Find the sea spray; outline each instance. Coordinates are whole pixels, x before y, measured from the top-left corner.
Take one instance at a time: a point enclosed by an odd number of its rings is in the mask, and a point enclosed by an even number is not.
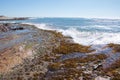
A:
[[[113,33],[103,32],[99,32],[95,31],[97,32],[91,32],[93,31],[90,32],[77,30],[76,28],[69,28],[65,30],[61,29],[57,29],[56,27],[56,29],[52,27],[48,26],[45,24],[31,24],[34,25],[38,28],[48,30],[55,30],[59,32],[62,32],[63,35],[72,37],[74,41],[74,42],[85,45],[98,45],[99,44],[100,45],[112,43],[120,44],[120,32],[118,33]]]

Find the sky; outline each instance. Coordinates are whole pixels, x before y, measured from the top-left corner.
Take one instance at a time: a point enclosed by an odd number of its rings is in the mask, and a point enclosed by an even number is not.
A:
[[[3,15],[13,17],[74,17],[97,18],[115,18],[120,19],[120,0],[0,0],[0,15]]]

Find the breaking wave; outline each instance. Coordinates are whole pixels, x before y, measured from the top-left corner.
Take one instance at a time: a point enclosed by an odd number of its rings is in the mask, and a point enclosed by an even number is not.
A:
[[[55,26],[50,26],[46,24],[42,23],[43,24],[33,24],[38,28],[48,30],[55,30],[59,32],[63,32],[61,33],[66,36],[71,36],[73,38],[74,42],[85,45],[93,45],[104,44],[113,43],[120,44],[120,32],[115,33],[113,32],[107,32],[93,31],[86,31],[78,30],[78,29],[74,27],[70,27],[66,29],[58,28],[53,27]],[[113,27],[104,28],[104,26],[96,26],[96,28],[110,29]],[[94,25],[93,27],[95,27]]]

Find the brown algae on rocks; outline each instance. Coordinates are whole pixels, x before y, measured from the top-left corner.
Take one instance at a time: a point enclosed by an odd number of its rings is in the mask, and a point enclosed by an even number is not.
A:
[[[88,54],[94,51],[96,50],[91,50],[91,46],[86,46],[75,43],[72,41],[71,37],[67,37],[62,35],[62,33],[54,31],[46,30],[42,30],[37,28],[33,25],[23,24],[18,24],[24,27],[24,29],[27,29],[29,26],[29,30],[33,31],[32,33],[30,32],[32,36],[31,39],[24,42],[22,43],[25,45],[24,48],[26,50],[33,50],[31,51],[33,55],[30,55],[33,57],[28,57],[24,58],[22,63],[12,67],[12,71],[5,74],[1,74],[0,79],[1,80],[25,80],[23,79],[32,80],[73,80],[77,80],[81,79],[86,80],[94,80],[96,76],[102,75],[101,76],[107,75],[104,70],[102,66],[105,59],[110,57],[104,54]],[[85,54],[85,56],[79,57],[73,57],[67,58],[63,60],[58,61],[62,56],[72,54],[76,54],[74,53]],[[113,48],[116,52],[119,52],[119,45],[116,45],[118,46],[111,44],[113,45],[109,45],[109,47]],[[118,65],[118,66],[113,67],[113,69],[119,69],[118,61],[113,65]],[[118,73],[114,74],[116,75],[112,75],[113,79],[115,79],[115,76],[118,76]],[[41,38],[40,40],[37,38]],[[113,70],[109,70],[112,71],[113,73]],[[19,45],[21,45],[20,43]],[[22,52],[22,49],[21,50]]]
[[[120,44],[115,44],[111,43],[107,45],[109,46],[108,47],[112,48],[114,53],[119,52],[120,52]]]
[[[77,52],[84,53],[88,53],[93,51],[94,50],[90,50],[90,46],[85,46],[75,43],[69,43],[65,41],[61,41],[63,42],[60,42],[60,46],[52,51],[55,53],[64,54],[65,54]]]

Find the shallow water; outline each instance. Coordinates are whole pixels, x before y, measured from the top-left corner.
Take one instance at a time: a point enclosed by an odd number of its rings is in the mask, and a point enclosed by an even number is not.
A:
[[[17,44],[27,41],[32,40],[30,41],[34,40],[33,36],[31,35],[35,32],[34,31],[26,29],[22,30],[9,31],[4,33],[1,33],[0,38],[0,49],[1,51],[7,48],[9,48]],[[37,39],[36,37],[36,41],[41,42],[41,38],[40,35]]]
[[[56,30],[63,33],[66,36],[71,36],[73,38],[74,42],[79,43],[83,45],[92,45],[92,49],[93,49],[97,50],[89,54],[101,54],[101,53],[105,54],[110,57],[105,60],[106,64],[108,64],[114,62],[117,58],[118,60],[119,53],[115,54],[112,53],[112,49],[110,48],[103,48],[107,45],[105,44],[113,43],[120,44],[120,20],[118,19],[95,19],[79,18],[37,18],[35,19],[36,18],[22,21],[11,21],[13,22],[22,23],[26,23],[33,24],[37,27],[41,29],[54,30]],[[84,55],[80,53],[70,53],[72,54],[64,55],[59,59],[62,60],[68,59],[70,58],[83,57]],[[21,31],[16,33],[21,33]],[[5,36],[0,36],[0,37],[4,37]],[[39,37],[38,40],[40,39]],[[27,32],[26,30],[25,32]],[[23,32],[24,34],[24,31]]]
[[[96,19],[92,18],[90,19],[88,18],[33,18],[35,19],[31,19],[22,21],[23,20],[19,21],[12,21],[10,22],[25,23],[30,23],[36,25],[38,28],[52,30],[56,30],[62,32],[64,35],[71,36],[75,42],[85,45],[92,45],[101,44],[99,45],[103,44],[114,43],[120,44],[120,20],[118,19],[100,19],[94,18]]]
[[[85,57],[87,55],[84,53],[69,53],[71,54],[67,54],[60,57],[59,60],[56,61],[64,61],[64,60],[76,58],[81,57]]]
[[[93,45],[100,44],[100,45],[102,44],[115,43],[119,44],[120,42],[120,20],[108,19],[93,19],[77,18],[40,18],[36,19],[33,19],[26,22],[29,22],[34,24],[39,28],[51,30],[56,30],[61,32],[65,35],[67,36],[71,36],[75,42],[85,45]]]

